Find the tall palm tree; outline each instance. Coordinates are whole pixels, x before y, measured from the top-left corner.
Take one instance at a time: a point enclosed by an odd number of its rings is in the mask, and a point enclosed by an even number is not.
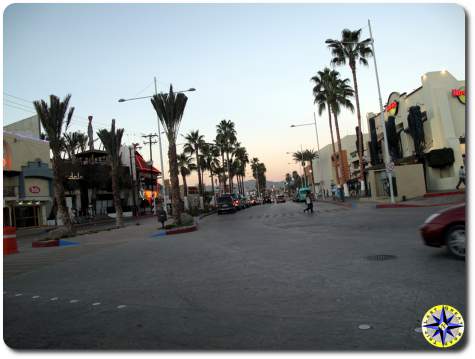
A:
[[[297,151],[292,154],[292,156],[294,161],[301,164],[303,173],[304,185],[307,186],[305,172],[304,170],[305,166],[306,159],[304,151]]]
[[[215,191],[214,184],[214,174],[218,174],[220,165],[218,157],[219,157],[219,149],[215,146],[211,144],[205,144],[202,149],[203,169],[210,172],[211,182],[213,197],[214,198]]]
[[[336,150],[333,131],[332,119],[331,112],[331,108],[329,104],[329,86],[338,76],[338,72],[325,67],[322,71],[318,71],[316,75],[311,78],[312,81],[314,81],[315,85],[313,89],[314,98],[314,102],[318,107],[318,112],[320,116],[326,108],[328,112],[329,124],[332,144],[333,155],[336,156]],[[338,184],[340,182],[339,177],[339,173],[337,167],[337,162],[333,162],[335,168],[336,180]]]
[[[116,216],[116,227],[123,227],[123,214],[120,197],[119,179],[120,159],[121,143],[124,131],[124,129],[115,129],[115,119],[112,119],[111,127],[110,131],[103,129],[97,132],[97,134],[103,145],[108,156],[108,160],[111,167],[112,191]]]
[[[327,39],[325,42],[331,51],[333,57],[331,61],[332,65],[345,65],[347,62],[352,72],[353,81],[353,85],[355,96],[356,107],[359,132],[356,136],[361,136],[361,119],[359,99],[356,71],[357,61],[361,65],[368,66],[367,58],[374,55],[370,46],[371,42],[370,38],[360,41],[361,29],[354,31],[347,29],[343,29],[340,40]],[[363,147],[363,142],[361,137],[358,142],[358,151],[360,171],[360,180],[364,178]]]
[[[34,107],[48,138],[53,157],[52,166],[53,164],[54,188],[54,194],[58,210],[58,216],[62,221],[63,225],[69,233],[73,233],[73,226],[65,203],[65,199],[63,182],[62,163],[61,152],[63,148],[63,127],[65,132],[69,126],[74,112],[74,107],[70,107],[68,112],[69,103],[71,96],[69,93],[62,101],[56,95],[50,95],[50,102],[49,106],[44,100],[34,101],[33,103]]]
[[[266,176],[265,178],[266,168],[264,164],[265,163],[261,163],[258,158],[254,157],[251,161],[251,167],[253,175],[253,176],[256,180],[256,189],[259,188],[259,192],[261,192],[265,189],[266,185]]]
[[[191,156],[187,154],[189,153],[184,152],[177,156],[179,171],[182,177],[184,188],[184,197],[188,196],[188,191],[186,177],[191,174],[192,171],[196,169],[196,165],[192,162]]]
[[[235,123],[229,120],[222,120],[217,126],[217,134],[220,138],[222,149],[226,154],[227,169],[228,173],[229,185],[230,191],[232,191],[232,184],[230,174],[230,169],[231,161],[230,157],[233,149],[233,147],[237,140],[236,136]]]
[[[183,150],[191,155],[195,155],[196,162],[196,166],[198,177],[198,190],[200,195],[203,195],[202,171],[201,166],[200,153],[205,143],[204,136],[199,134],[199,130],[194,131],[190,131],[185,137],[186,142]]]
[[[180,125],[187,102],[187,96],[182,93],[174,93],[172,85],[170,85],[169,93],[167,94],[162,93],[154,95],[151,100],[153,106],[164,128],[169,144],[168,154],[169,160],[172,202],[172,208],[177,224],[181,224],[181,218],[182,208],[180,199],[180,195],[178,174],[179,172],[178,167],[176,145],[176,140]]]
[[[226,192],[226,180],[225,161],[224,157],[225,149],[225,142],[224,135],[223,135],[219,133],[216,136],[215,141],[215,145],[220,154],[221,158],[221,168],[219,172],[220,173],[219,177],[220,185],[222,189],[223,192]]]
[[[341,158],[342,151],[341,142],[338,119],[342,107],[354,112],[354,107],[350,99],[350,98],[354,96],[354,92],[349,84],[349,79],[340,79],[339,77],[335,77],[329,85],[329,102],[333,115],[337,137],[338,151],[338,160],[340,167],[341,174],[340,181],[340,185],[343,185],[344,170],[343,165],[343,161]]]
[[[318,159],[318,154],[316,151],[308,149],[307,149],[303,151],[303,158],[310,163],[312,173],[311,177],[312,181],[312,186],[315,194],[316,194],[315,183],[314,181],[315,177],[313,165],[313,159],[314,161],[317,157]]]
[[[65,150],[70,160],[75,160],[75,157],[78,150],[84,151],[87,143],[87,137],[84,133],[77,131],[64,134],[64,142]]]
[[[249,156],[245,147],[239,146],[234,149],[234,155],[236,159],[237,163],[237,169],[236,173],[237,175],[239,192],[244,195],[244,176],[245,178],[246,167],[249,162]]]

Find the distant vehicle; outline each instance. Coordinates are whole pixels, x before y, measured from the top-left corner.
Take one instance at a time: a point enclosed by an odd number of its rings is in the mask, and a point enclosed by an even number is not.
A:
[[[217,210],[218,214],[227,213],[232,212],[230,213],[235,213],[237,210],[234,199],[233,199],[232,195],[228,194],[218,197],[217,202]]]
[[[240,195],[233,193],[231,195],[233,199],[233,204],[237,210],[240,210],[244,208],[243,205]]]
[[[241,196],[242,198],[243,203],[244,201],[244,207],[247,208],[251,206],[251,203],[249,198],[245,196]]]
[[[465,258],[466,241],[465,226],[465,204],[461,204],[431,215],[426,220],[420,228],[421,235],[426,245],[430,246],[439,247],[446,245],[449,253],[454,256],[461,259]]]
[[[311,189],[307,187],[302,187],[304,188],[300,188],[296,193],[294,199],[295,202],[304,202],[308,193],[311,193]]]
[[[285,196],[283,195],[277,195],[276,199],[276,203],[285,203],[286,201]]]
[[[270,196],[269,195],[265,195],[264,194],[262,203],[264,204],[268,203],[272,203],[272,200]]]

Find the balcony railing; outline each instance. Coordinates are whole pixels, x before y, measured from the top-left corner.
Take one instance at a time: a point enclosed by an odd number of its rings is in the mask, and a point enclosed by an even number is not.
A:
[[[16,186],[4,186],[3,189],[3,197],[16,197]]]

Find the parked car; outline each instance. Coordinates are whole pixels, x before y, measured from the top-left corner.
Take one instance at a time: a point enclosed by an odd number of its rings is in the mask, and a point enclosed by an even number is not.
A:
[[[277,195],[276,199],[276,203],[285,203],[286,201],[285,196],[283,195]]]
[[[420,228],[421,235],[426,245],[436,247],[440,247],[446,245],[449,253],[458,258],[464,259],[465,257],[466,240],[465,229],[465,204],[461,204],[431,215],[426,220]]]
[[[227,194],[218,197],[217,202],[217,210],[218,214],[227,213],[232,212],[230,213],[234,213],[238,210],[236,206],[235,201],[232,196],[233,195]]]
[[[233,199],[233,204],[237,210],[243,209],[243,205],[241,200],[240,195],[233,193],[231,195]]]

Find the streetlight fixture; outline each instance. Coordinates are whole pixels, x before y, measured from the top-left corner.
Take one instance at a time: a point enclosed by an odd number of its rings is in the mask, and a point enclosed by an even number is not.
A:
[[[319,168],[319,172],[321,177],[322,175],[321,163],[320,158],[320,149],[319,142],[317,125],[315,111],[314,114],[314,122],[312,123],[298,124],[297,125],[293,124],[290,126],[292,128],[304,126],[312,126],[312,124],[315,128],[316,137],[317,143],[317,151],[319,162],[318,160]],[[312,176],[313,178],[312,182],[315,195],[316,195],[315,185],[314,180],[314,176]],[[313,160],[311,164],[311,165],[313,169]],[[324,197],[324,192],[322,189],[322,193]],[[322,181],[318,182],[321,183]]]
[[[158,134],[158,138],[160,155],[160,162],[162,175],[161,178],[163,193],[163,197],[164,209],[167,213],[167,206],[165,192],[165,180],[164,171],[163,156],[161,136],[160,123],[160,119],[157,113]],[[154,79],[155,91],[154,95],[148,96],[139,97],[131,98],[126,99],[122,98],[118,100],[119,103],[136,100],[145,99],[151,98],[158,95],[157,86],[157,80],[155,76]],[[197,90],[193,87],[186,90],[178,91],[173,91],[173,93],[193,92]]]

